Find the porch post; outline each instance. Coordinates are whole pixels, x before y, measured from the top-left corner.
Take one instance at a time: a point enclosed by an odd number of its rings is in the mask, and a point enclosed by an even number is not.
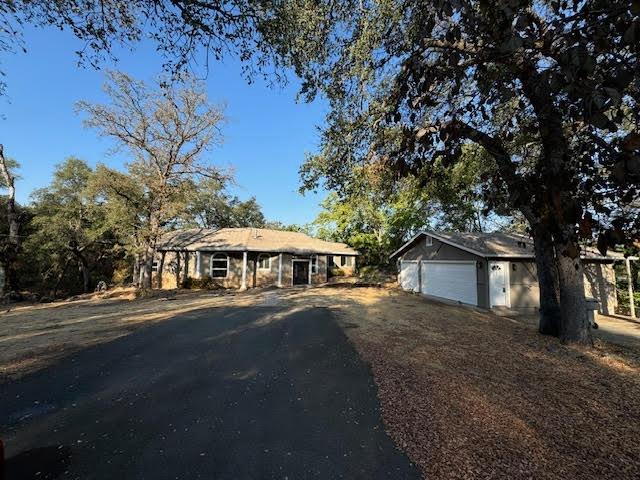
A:
[[[198,251],[196,251],[196,266],[195,277],[197,278],[201,278],[201,253],[198,249]]]
[[[626,270],[628,282],[628,289],[630,309],[631,317],[636,318],[635,304],[634,300],[633,283],[633,279],[631,274],[630,257],[625,259]]]
[[[242,290],[246,290],[247,288],[246,279],[247,275],[248,251],[244,251],[243,254],[242,278],[241,289]]]
[[[180,251],[175,251],[176,259],[176,270],[175,274],[176,284],[176,289],[180,289],[180,285],[181,281],[180,282],[181,268],[181,258]]]
[[[282,287],[282,264],[283,254],[281,253],[279,253],[278,270],[278,282],[277,286],[280,287]]]

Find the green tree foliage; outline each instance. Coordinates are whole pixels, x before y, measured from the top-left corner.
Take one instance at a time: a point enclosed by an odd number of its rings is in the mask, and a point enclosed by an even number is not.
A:
[[[480,188],[482,178],[490,168],[490,161],[477,148],[465,147],[464,159],[448,168],[440,168],[437,175],[425,186],[418,179],[407,177],[397,182],[392,182],[389,173],[379,169],[367,170],[357,169],[353,172],[351,186],[342,197],[335,192],[331,193],[321,205],[323,209],[311,226],[318,236],[335,241],[345,242],[355,247],[362,254],[361,265],[385,266],[389,264],[389,256],[414,234],[426,229],[460,231],[481,231],[494,228],[501,221],[507,221],[487,211],[482,199]]]
[[[213,178],[205,177],[193,185],[192,190],[187,196],[185,215],[177,221],[186,227],[195,226],[206,228],[230,228],[251,227],[262,228],[267,223],[260,207],[254,196],[245,201],[228,193],[226,188],[227,178]]]
[[[38,268],[41,288],[50,290],[54,297],[61,286],[68,291],[74,291],[79,286],[86,293],[94,286],[93,272],[97,273],[99,279],[103,279],[109,263],[113,260],[113,248],[115,240],[105,216],[105,211],[89,187],[93,171],[83,160],[71,157],[56,167],[51,185],[32,193],[32,218],[30,224],[32,231],[25,244],[24,248]]]
[[[67,30],[80,40],[85,47],[76,52],[82,64],[98,67],[106,60],[116,60],[114,52],[116,45],[131,50],[143,39],[152,42],[163,61],[164,69],[174,77],[179,77],[189,67],[195,64],[208,66],[210,59],[220,60],[227,54],[234,54],[243,61],[245,77],[250,78],[261,72],[270,79],[279,79],[288,61],[282,54],[283,46],[297,43],[300,37],[294,27],[305,24],[310,28],[320,27],[323,20],[314,10],[304,8],[304,3],[288,2],[237,0],[232,2],[221,0],[54,0],[11,0],[0,2],[0,53],[28,49],[21,36],[22,26],[26,24]],[[5,84],[0,81],[0,95]]]
[[[332,10],[324,29],[302,30],[300,44],[311,44],[300,56],[292,50],[291,60],[304,80],[304,90],[310,98],[320,90],[329,97],[330,108],[322,139],[322,157],[326,162],[308,166],[305,181],[312,183],[324,178],[330,188],[340,186],[354,167],[382,163],[396,172],[397,178],[416,176],[428,182],[438,174],[439,162],[445,167],[459,161],[464,144],[473,143],[483,148],[496,166],[481,190],[488,207],[505,206],[524,216],[536,245],[536,259],[542,299],[541,332],[561,335],[564,340],[589,342],[580,256],[580,239],[596,239],[602,251],[619,242],[635,238],[640,227],[637,206],[640,176],[640,91],[638,75],[640,40],[639,2],[590,0],[582,2],[514,0],[490,2],[406,1],[380,0],[376,1],[317,2],[317,11]]]
[[[4,146],[0,143],[0,188],[3,192],[4,219],[3,223],[6,223],[6,230],[3,230],[0,240],[0,260],[3,268],[2,289],[7,291],[11,294],[16,294],[19,286],[19,273],[17,262],[21,250],[22,238],[20,230],[23,223],[23,219],[21,213],[21,208],[16,202],[15,197],[16,193],[15,182],[16,176],[15,171],[19,166],[16,161],[4,155]]]
[[[433,204],[422,196],[416,197],[403,192],[392,199],[384,201],[372,194],[354,195],[341,200],[336,193],[331,193],[321,204],[323,209],[312,224],[318,237],[328,240],[346,243],[357,249],[361,254],[360,265],[388,266],[389,262],[389,255],[400,246],[403,240],[413,232],[429,227],[434,215]]]
[[[269,229],[286,231],[299,232],[304,233],[311,236],[314,232],[310,225],[302,224],[304,225],[299,224],[282,222],[277,220],[275,221],[267,221],[264,227]]]

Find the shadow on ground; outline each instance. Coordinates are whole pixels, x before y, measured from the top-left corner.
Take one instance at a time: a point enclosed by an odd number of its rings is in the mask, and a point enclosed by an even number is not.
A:
[[[233,479],[266,478],[420,478],[417,471],[383,431],[375,388],[368,367],[361,361],[327,308],[305,308],[292,312],[276,307],[233,307],[188,313],[136,331],[125,337],[85,349],[44,370],[3,386],[0,409],[3,413],[0,428],[8,453],[10,478],[196,478]]]

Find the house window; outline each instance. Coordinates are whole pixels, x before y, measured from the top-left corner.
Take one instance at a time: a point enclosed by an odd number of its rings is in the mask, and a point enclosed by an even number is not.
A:
[[[433,245],[433,240],[431,236],[426,236],[425,239],[425,244],[428,248],[429,247]]]
[[[313,274],[317,274],[318,270],[318,260],[317,255],[312,255],[311,258],[311,273]]]
[[[349,256],[342,255],[340,258],[340,266],[343,267],[345,266],[350,267],[353,265],[353,257]]]
[[[158,262],[156,261],[155,260],[152,264],[152,272],[157,272],[158,270]]]
[[[226,278],[228,274],[229,262],[229,258],[226,254],[218,253],[211,256],[210,265],[210,276],[213,278]]]
[[[271,257],[267,254],[260,254],[258,257],[257,262],[259,271],[260,270],[270,270],[271,268]]]

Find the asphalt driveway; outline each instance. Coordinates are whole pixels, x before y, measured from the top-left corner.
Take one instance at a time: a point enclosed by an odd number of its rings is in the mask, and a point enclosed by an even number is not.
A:
[[[281,479],[326,478],[398,479],[419,478],[418,471],[396,447],[383,430],[375,389],[369,369],[363,364],[328,310],[318,308],[289,313],[277,306],[264,307],[220,308],[188,314],[142,329],[114,341],[86,349],[45,370],[0,387],[0,436],[6,444],[7,480],[28,478],[131,479]]]

